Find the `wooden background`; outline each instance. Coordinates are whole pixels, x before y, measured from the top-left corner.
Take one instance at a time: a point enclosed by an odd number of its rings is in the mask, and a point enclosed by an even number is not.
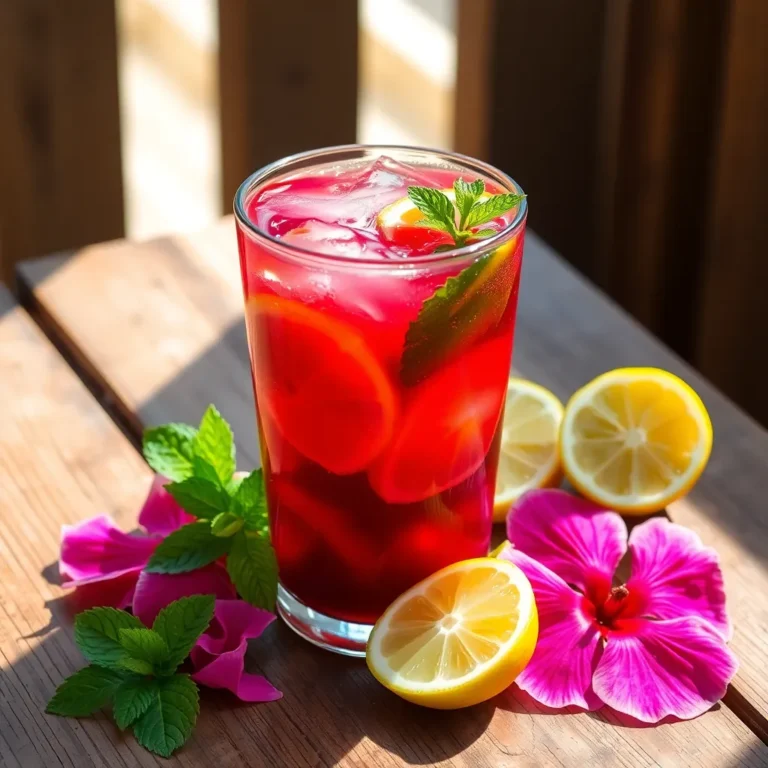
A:
[[[763,423],[768,425],[768,404],[760,372],[768,367],[768,304],[761,295],[768,280],[768,186],[763,182],[768,174],[768,1],[757,0],[457,0],[458,57],[453,131],[455,148],[491,161],[516,176],[531,196],[530,225],[587,276]],[[0,19],[0,277],[12,283],[14,263],[32,256],[122,236],[124,226],[114,0],[1,0]],[[359,72],[358,0],[290,0],[219,0],[219,81],[222,187],[226,210],[238,181],[260,165],[295,150],[355,140]]]

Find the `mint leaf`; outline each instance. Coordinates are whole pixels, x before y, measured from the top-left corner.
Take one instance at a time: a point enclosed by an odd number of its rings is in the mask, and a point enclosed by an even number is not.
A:
[[[235,471],[235,452],[233,436],[230,426],[223,418],[214,405],[209,405],[201,421],[197,436],[194,443],[194,451],[195,455],[206,461],[214,468],[222,487],[226,487]]]
[[[523,200],[525,195],[510,194],[495,195],[483,201],[476,203],[469,212],[464,226],[468,229],[487,223],[497,218],[516,206]]]
[[[113,711],[113,716],[118,727],[123,730],[132,724],[142,715],[146,712],[156,696],[156,684],[154,680],[143,678],[130,678],[122,682],[114,692]]]
[[[229,510],[230,498],[226,491],[212,481],[201,477],[190,477],[180,482],[168,483],[165,488],[182,507],[188,513],[202,519],[211,519],[221,512]]]
[[[226,553],[230,545],[230,539],[215,537],[211,531],[210,524],[206,521],[198,521],[184,526],[169,534],[156,548],[145,569],[151,573],[180,573],[195,570],[213,562]]]
[[[490,229],[483,229],[473,233],[473,237],[478,238],[484,238],[492,236],[498,234],[497,230],[489,228]]]
[[[478,179],[473,182],[469,183],[460,178],[456,178],[453,185],[455,196],[456,207],[459,213],[460,219],[459,229],[464,231],[466,218],[472,207],[484,192],[484,183],[482,179]]]
[[[146,429],[143,436],[143,453],[147,462],[154,471],[165,476],[174,481],[181,481],[193,474],[193,441],[197,431],[190,425],[173,423],[165,425]]]
[[[263,473],[261,469],[256,469],[242,480],[234,496],[235,503],[234,508],[236,512],[242,516],[245,521],[245,526],[248,530],[255,531],[268,535],[269,527]]]
[[[199,712],[199,694],[196,684],[186,675],[178,675],[168,678],[155,679],[151,700],[144,713],[134,724],[134,734],[138,742],[148,750],[166,758],[185,743],[191,734]]]
[[[192,460],[193,466],[193,477],[201,478],[210,482],[217,486],[221,485],[216,469],[206,460],[199,456],[195,455]]]
[[[482,256],[457,275],[450,278],[424,303],[416,319],[408,326],[401,362],[401,379],[406,386],[415,385],[497,325],[505,310],[514,281],[515,265],[512,245],[506,244]]]
[[[46,707],[46,712],[60,716],[83,717],[90,715],[107,705],[118,688],[124,682],[126,675],[114,670],[93,665],[85,667],[64,680],[58,687]]]
[[[169,651],[168,666],[174,669],[180,665],[189,654],[199,637],[208,627],[213,617],[214,612],[215,600],[213,595],[195,595],[177,600],[167,606],[159,612],[151,629],[164,639]]]
[[[145,661],[154,666],[168,660],[170,654],[168,646],[162,636],[150,629],[145,628],[121,629],[119,633],[120,643],[132,659]]]
[[[213,519],[211,523],[211,531],[214,536],[225,538],[231,537],[244,527],[245,523],[243,517],[233,512],[222,512]]]
[[[427,226],[447,232],[456,239],[455,213],[452,201],[441,191],[434,188],[411,186],[408,189],[408,196],[413,203],[425,216],[427,222],[420,222],[422,226]]]
[[[227,570],[240,596],[250,604],[273,611],[275,604],[277,588],[277,565],[274,550],[268,538],[255,532],[241,531],[232,540],[232,545],[227,560]]]
[[[82,612],[75,618],[74,633],[76,642],[84,657],[89,661],[100,666],[114,668],[120,666],[120,662],[125,655],[125,651],[120,642],[119,630],[144,627],[137,618],[123,611],[108,607],[99,607]]]
[[[116,666],[120,669],[126,670],[142,676],[148,676],[154,674],[154,668],[152,664],[146,660],[133,658],[127,655],[125,655],[118,661]]]

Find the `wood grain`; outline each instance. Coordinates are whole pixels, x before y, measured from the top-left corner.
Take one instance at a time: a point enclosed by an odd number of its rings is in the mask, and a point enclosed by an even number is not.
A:
[[[0,4],[0,164],[0,277],[11,280],[15,262],[65,248],[71,248],[124,235],[117,59],[117,40],[114,0],[3,0]]]
[[[222,189],[224,211],[231,210],[235,190],[249,174],[266,164],[296,152],[313,148],[355,142],[357,120],[358,58],[358,0],[293,0],[289,3],[269,0],[218,0],[219,18],[219,93],[221,117]]]
[[[178,237],[141,244],[120,243],[25,264],[21,271],[30,304],[55,336],[115,399],[115,406],[136,425],[179,419],[196,420],[210,399],[218,402],[240,436],[243,466],[257,455],[251,402],[245,393],[250,384],[241,323],[242,302],[232,221],[226,220],[214,230],[195,237]],[[768,435],[560,262],[534,235],[526,254],[515,363],[522,374],[548,385],[563,397],[596,373],[619,364],[656,364],[681,372],[703,394],[721,437],[712,462],[695,495],[671,508],[672,517],[694,528],[722,554],[737,633],[733,643],[743,665],[737,682],[742,712],[754,715],[752,725],[764,733],[764,667],[768,653],[761,628],[768,620],[764,563],[766,535],[759,507],[768,490],[760,460],[768,454]],[[756,743],[726,706],[695,721],[647,729],[613,727],[613,716],[573,713],[551,718],[519,691],[508,693],[502,705],[517,715],[482,707],[435,722],[434,715],[408,707],[371,684],[361,665],[318,653],[277,627],[275,642],[256,657],[271,679],[313,710],[290,709],[292,722],[351,742],[351,730],[360,730],[358,750],[373,749],[372,741],[408,761],[442,763],[435,757],[442,752],[447,765],[607,765],[738,765],[766,759],[761,751],[736,758],[710,755],[712,749],[732,750],[734,727],[749,746]]]

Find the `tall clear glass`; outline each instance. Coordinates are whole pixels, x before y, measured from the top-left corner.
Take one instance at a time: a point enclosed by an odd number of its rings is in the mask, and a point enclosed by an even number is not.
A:
[[[306,224],[281,237],[259,217],[271,199],[264,189],[279,189],[283,181],[323,172],[358,178],[339,199],[352,210],[376,209],[378,190],[390,201],[394,176],[375,160],[386,155],[389,168],[407,166],[440,188],[457,176],[484,181],[488,190],[521,193],[517,183],[493,167],[460,155],[399,147],[345,146],[298,154],[268,166],[249,177],[236,193],[235,206],[247,328],[272,537],[279,565],[278,611],[292,628],[315,644],[349,655],[362,655],[371,626],[394,598],[423,578],[451,562],[487,554],[504,403],[511,358],[527,210],[524,200],[495,235],[458,249],[394,258],[354,250],[336,230]],[[312,198],[311,190],[297,201],[299,208]]]

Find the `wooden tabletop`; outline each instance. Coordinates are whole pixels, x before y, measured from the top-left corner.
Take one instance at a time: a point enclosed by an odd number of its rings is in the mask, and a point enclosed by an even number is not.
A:
[[[192,237],[170,237],[139,244],[121,241],[27,263],[20,270],[23,309],[0,287],[0,644],[0,766],[130,766],[163,764],[118,730],[106,716],[78,721],[45,716],[42,708],[58,682],[83,663],[73,641],[69,606],[55,580],[60,525],[106,511],[130,529],[151,477],[136,448],[142,426],[174,420],[197,421],[208,402],[215,401],[236,429],[241,470],[259,464],[233,225],[229,218],[211,230]],[[543,243],[530,235],[526,250],[514,365],[518,372],[566,396],[597,373],[621,365],[658,365],[680,374],[700,392],[714,420],[716,442],[711,463],[692,495],[670,507],[669,517],[696,530],[721,556],[741,668],[723,703],[696,720],[641,728],[610,711],[551,713],[514,687],[491,702],[458,712],[432,712],[403,702],[373,681],[362,662],[325,653],[302,641],[278,621],[250,648],[247,668],[265,675],[286,694],[280,702],[244,706],[226,692],[203,690],[199,724],[190,742],[169,762],[189,766],[359,766],[363,768],[409,765],[503,768],[525,766],[768,766],[768,524],[768,434],[564,265]]]

